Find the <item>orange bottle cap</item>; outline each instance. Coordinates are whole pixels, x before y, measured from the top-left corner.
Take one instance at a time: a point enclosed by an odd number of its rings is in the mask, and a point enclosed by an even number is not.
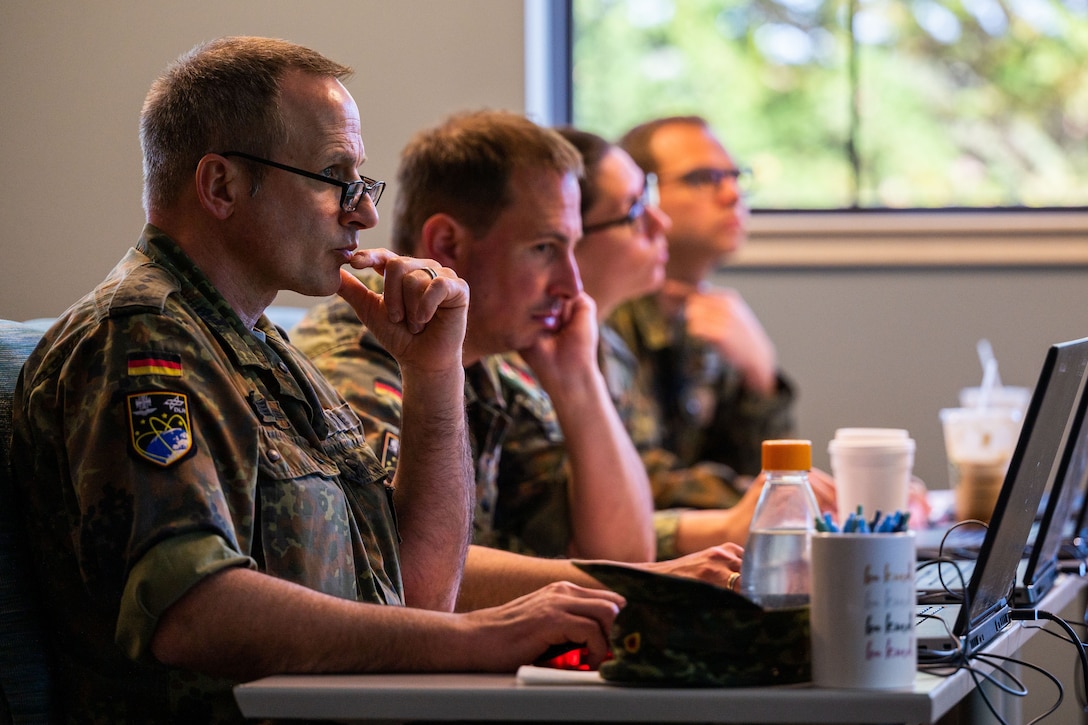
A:
[[[762,469],[767,470],[810,470],[812,465],[811,440],[792,440],[780,439],[778,440],[765,440],[762,444]]]

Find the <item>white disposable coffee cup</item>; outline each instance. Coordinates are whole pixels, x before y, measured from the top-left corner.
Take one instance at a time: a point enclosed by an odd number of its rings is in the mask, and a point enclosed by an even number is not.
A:
[[[814,533],[811,542],[811,596],[810,611],[812,674],[813,683],[818,687],[864,689],[903,689],[913,687],[916,669],[915,605],[916,601],[914,536],[912,532],[870,534]]]
[[[915,442],[904,429],[844,428],[837,431],[828,448],[836,491],[838,522],[841,526],[860,506],[866,519],[870,519],[878,512],[886,516],[896,511],[907,511],[909,506],[909,491],[915,451]]]

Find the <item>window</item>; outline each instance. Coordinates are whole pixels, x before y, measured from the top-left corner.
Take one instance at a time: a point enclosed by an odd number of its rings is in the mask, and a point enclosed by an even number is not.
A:
[[[750,205],[757,210],[1026,209],[1070,210],[1088,206],[1088,34],[1088,0],[571,0],[571,113],[575,124],[613,139],[638,122],[660,115],[698,113],[708,118],[737,160],[755,171]]]

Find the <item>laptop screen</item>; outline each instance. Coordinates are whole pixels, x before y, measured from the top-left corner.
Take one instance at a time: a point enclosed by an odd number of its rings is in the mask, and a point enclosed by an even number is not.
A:
[[[1054,472],[1049,496],[1038,530],[1045,535],[1036,537],[1022,582],[1027,603],[1035,603],[1041,595],[1045,594],[1057,571],[1059,554],[1063,543],[1066,526],[1076,498],[1083,495],[1083,469],[1085,429],[1085,417],[1088,410],[1088,374],[1086,374],[1077,397],[1077,402],[1074,413],[1070,419],[1058,464]],[[1080,473],[1076,472],[1074,462],[1079,458]]]
[[[1088,558],[1088,425],[1083,424],[1076,435],[1075,443],[1071,448],[1069,461],[1065,476],[1065,486],[1074,491],[1076,497],[1073,503],[1074,509],[1077,513],[1070,528],[1066,529],[1065,543],[1069,545],[1070,550],[1063,553],[1063,557],[1082,559]],[[1082,407],[1088,407],[1088,391],[1083,396]]]
[[[1059,467],[1060,457],[1072,426],[1073,410],[1083,387],[1088,361],[1088,338],[1052,345],[1048,351],[1013,455],[984,541],[980,550],[975,574],[968,584],[966,592],[970,606],[962,609],[955,631],[962,634],[968,630],[967,623],[974,623],[1008,602],[1008,596],[1016,578],[1016,570],[1042,497]]]

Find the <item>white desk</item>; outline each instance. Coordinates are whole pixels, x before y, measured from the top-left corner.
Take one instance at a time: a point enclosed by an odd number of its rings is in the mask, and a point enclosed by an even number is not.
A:
[[[315,718],[360,722],[390,720],[480,720],[503,721],[639,722],[886,723],[932,723],[942,717],[974,689],[974,681],[965,670],[946,678],[920,673],[911,692],[875,692],[820,689],[805,685],[759,688],[702,689],[623,687],[609,684],[521,685],[513,675],[461,674],[411,675],[307,675],[273,676],[236,687],[235,696],[246,717]],[[1015,655],[1037,631],[1014,622],[985,651],[1008,656]],[[1058,612],[1075,599],[1083,587],[1082,580],[1063,576],[1038,608]],[[1054,657],[1075,658],[1072,645],[1053,644]]]

